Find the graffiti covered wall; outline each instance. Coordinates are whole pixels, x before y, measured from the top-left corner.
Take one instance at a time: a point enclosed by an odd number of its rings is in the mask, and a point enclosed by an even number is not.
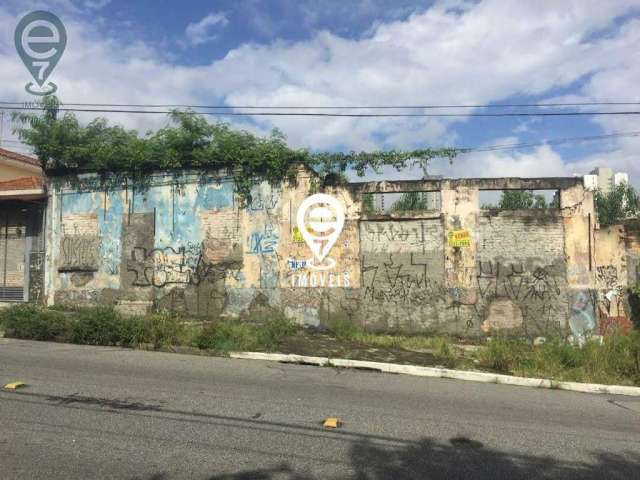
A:
[[[627,298],[628,275],[627,270],[627,257],[625,249],[625,228],[621,225],[614,225],[596,231],[596,281],[597,291],[594,296],[594,302],[600,334],[606,336],[616,331],[629,332],[631,328],[630,313]]]
[[[251,201],[245,204],[235,195],[231,179],[190,172],[179,174],[155,174],[143,186],[127,180],[105,189],[90,180],[81,186],[58,177],[53,183],[48,215],[49,251],[45,287],[48,303],[82,305],[109,304],[128,314],[167,309],[196,317],[257,317],[280,310],[303,325],[320,326],[341,318],[368,330],[448,333],[465,336],[491,335],[501,330],[526,335],[569,332],[579,335],[597,331],[602,322],[602,284],[628,275],[617,263],[615,273],[596,257],[592,198],[575,179],[551,179],[548,184],[559,189],[562,209],[538,211],[493,212],[479,210],[479,191],[483,188],[534,188],[541,180],[502,179],[444,180],[426,185],[397,182],[353,184],[316,191],[309,173],[301,172],[296,185],[272,186],[264,182],[253,188]],[[441,192],[441,209],[403,214],[365,214],[361,208],[362,192],[421,187]],[[608,318],[621,316],[609,306]]]
[[[561,215],[557,211],[531,212],[524,214],[520,212],[501,212],[496,215],[485,214],[479,217],[478,232],[478,247],[476,273],[477,288],[483,319],[481,329],[486,332],[504,329],[522,329],[524,333],[544,331],[562,331],[565,325],[568,306],[568,293],[564,244],[564,226]]]

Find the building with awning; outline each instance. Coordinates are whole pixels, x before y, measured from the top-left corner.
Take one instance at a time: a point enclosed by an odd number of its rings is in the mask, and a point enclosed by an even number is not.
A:
[[[0,303],[11,302],[39,302],[42,297],[43,291],[45,244],[43,229],[47,199],[46,184],[40,163],[36,158],[0,148]]]

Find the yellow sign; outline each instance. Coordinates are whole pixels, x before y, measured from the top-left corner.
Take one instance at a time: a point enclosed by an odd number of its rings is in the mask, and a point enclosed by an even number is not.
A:
[[[303,236],[298,227],[293,227],[292,237],[292,241],[295,243],[305,243]]]
[[[449,232],[448,237],[448,245],[452,247],[469,247],[471,243],[471,236],[469,230],[457,230]]]

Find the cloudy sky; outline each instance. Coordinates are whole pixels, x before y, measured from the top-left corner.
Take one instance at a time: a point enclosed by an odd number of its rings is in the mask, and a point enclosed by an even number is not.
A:
[[[294,106],[440,105],[611,101],[640,102],[640,0],[487,1],[343,0],[144,0],[3,0],[0,7],[0,101],[34,100],[23,88],[31,78],[16,52],[13,38],[15,25],[29,10],[42,9],[55,13],[65,24],[68,35],[67,48],[49,80],[57,84],[62,102]],[[640,116],[586,116],[582,117],[327,118],[265,117],[232,118],[232,123],[255,132],[267,132],[274,126],[281,128],[293,146],[319,150],[409,148],[428,146],[479,147],[640,131]],[[565,143],[467,154],[457,158],[451,166],[446,161],[434,161],[430,173],[451,176],[548,176],[584,173],[598,165],[629,172],[633,183],[640,186],[640,137],[625,136],[601,141]],[[163,125],[162,116],[109,114],[110,120],[143,131]],[[15,143],[5,114],[3,133],[5,147],[25,148]],[[410,171],[401,174],[387,172],[389,178],[417,178],[422,172]],[[447,113],[484,113],[496,109],[448,109]],[[640,105],[596,107],[601,110],[640,110]]]

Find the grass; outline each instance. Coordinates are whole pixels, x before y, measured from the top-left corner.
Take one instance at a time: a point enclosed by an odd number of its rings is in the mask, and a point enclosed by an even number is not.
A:
[[[148,334],[144,320],[140,318],[124,318],[111,308],[105,307],[97,307],[79,310],[72,324],[69,340],[73,343],[93,345],[116,345],[130,347],[136,346],[143,342]]]
[[[62,313],[48,310],[32,305],[25,304],[4,308],[0,313],[0,323],[5,331],[5,335],[16,338],[42,340],[53,340],[65,338],[69,334],[71,325],[66,316]]]
[[[581,347],[573,344],[560,337],[551,338],[541,345],[533,345],[530,340],[501,337],[496,337],[483,345],[477,351],[468,353],[462,351],[447,337],[428,335],[396,335],[364,332],[345,319],[337,318],[331,320],[327,326],[330,334],[339,340],[351,341],[379,348],[396,348],[414,351],[430,351],[437,360],[447,367],[465,369],[472,367],[508,374],[530,377],[546,378],[561,381],[572,381],[592,383],[640,385],[640,332],[634,332],[630,335],[613,334],[602,342],[590,341]]]
[[[569,343],[561,337],[553,338],[541,345],[535,346],[528,341],[496,337],[482,350],[476,355],[480,366],[505,373],[531,377],[551,378],[555,380],[610,384],[630,384],[640,385],[640,333],[634,332],[630,335],[611,335],[602,342],[589,341],[581,347]]]
[[[26,339],[59,341],[93,345],[111,345],[133,347],[143,344],[149,344],[158,349],[174,346],[186,346],[222,352],[249,350],[275,351],[287,337],[295,334],[299,327],[282,314],[273,313],[250,322],[237,320],[219,320],[200,325],[187,324],[180,317],[170,314],[152,314],[141,317],[123,317],[111,308],[104,307],[75,309],[71,311],[54,310],[26,304],[0,309],[0,324],[7,337]],[[611,335],[601,343],[590,341],[580,347],[569,343],[561,337],[551,338],[542,345],[534,345],[528,340],[500,337],[496,337],[473,352],[465,352],[447,337],[423,335],[397,335],[365,332],[344,319],[331,320],[328,326],[329,331],[338,341],[353,342],[382,349],[389,348],[430,352],[442,365],[452,368],[477,368],[522,376],[595,383],[640,385],[640,332],[634,332],[630,335]]]
[[[143,317],[145,335],[144,340],[149,343],[151,343],[156,350],[174,345],[186,345],[190,346],[193,342],[193,329],[184,325],[176,315],[167,313],[155,313]]]
[[[110,307],[80,308],[65,311],[61,309],[48,309],[28,304],[13,306],[0,311],[0,325],[5,329],[5,336],[14,338],[58,341],[91,345],[135,347],[144,344],[151,344],[155,350],[172,346],[189,346],[226,352],[234,350],[275,350],[284,338],[295,333],[298,329],[297,325],[283,315],[273,314],[259,322],[242,322],[238,320],[218,320],[203,326],[188,325],[176,315],[164,313],[149,314],[143,317],[123,317]]]
[[[458,356],[454,344],[447,337],[422,334],[418,335],[403,335],[366,332],[354,325],[347,319],[337,317],[331,319],[328,323],[327,327],[331,335],[340,340],[351,341],[378,348],[394,348],[412,351],[428,351],[433,354],[435,358],[442,362],[445,366],[452,367],[456,365]]]
[[[227,320],[215,322],[204,327],[196,340],[197,346],[202,349],[209,349],[223,351],[275,350],[284,338],[294,334],[298,328],[293,322],[282,315],[273,315],[261,323],[250,323],[237,320]]]

